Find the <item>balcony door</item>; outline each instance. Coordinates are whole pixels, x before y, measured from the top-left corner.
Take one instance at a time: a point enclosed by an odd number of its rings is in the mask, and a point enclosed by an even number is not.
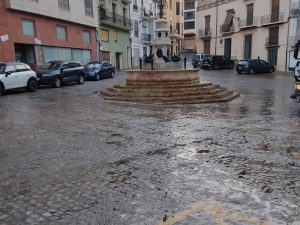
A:
[[[279,21],[279,14],[280,4],[280,0],[272,0],[271,17],[271,22],[275,22]]]
[[[246,25],[249,26],[253,25],[253,18],[254,4],[249,4],[245,7],[247,7],[247,20]]]
[[[205,35],[209,35],[210,25],[210,15],[206,16],[205,17]]]
[[[113,22],[116,23],[116,4],[114,3],[112,3],[112,12]]]

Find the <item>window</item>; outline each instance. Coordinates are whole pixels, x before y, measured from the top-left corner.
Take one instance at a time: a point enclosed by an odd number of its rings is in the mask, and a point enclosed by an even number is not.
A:
[[[85,15],[88,16],[93,17],[93,4],[92,0],[86,0],[84,1],[85,11]]]
[[[34,22],[30,20],[22,20],[22,30],[24,35],[33,36],[35,35],[35,31]]]
[[[184,20],[188,20],[195,19],[195,12],[193,11],[189,11],[191,12],[184,12]]]
[[[172,11],[172,0],[170,0],[170,8]]]
[[[176,2],[176,15],[180,15],[180,3],[178,2]]]
[[[176,30],[177,34],[180,34],[180,23],[176,23]]]
[[[13,72],[15,71],[15,67],[12,65],[7,65],[5,71],[6,72],[14,73]]]
[[[102,30],[101,28],[100,33],[100,40],[105,42],[109,42],[109,31],[107,30]]]
[[[16,67],[16,72],[20,72],[27,71],[27,70],[25,66],[21,64],[17,64]]]
[[[139,35],[138,21],[134,21],[134,37],[138,37]]]
[[[69,10],[70,10],[69,4],[69,0],[58,0],[58,6],[60,9]]]
[[[195,22],[194,21],[190,21],[188,22],[184,22],[184,29],[186,30],[191,29],[195,29]]]
[[[118,40],[118,32],[117,31],[113,31],[113,39],[116,43]]]
[[[184,9],[187,10],[195,9],[195,2],[193,1],[185,1],[184,4]]]
[[[83,39],[84,43],[89,44],[91,43],[91,35],[89,31],[83,31]]]
[[[61,26],[57,26],[57,38],[60,40],[67,40],[66,27]]]

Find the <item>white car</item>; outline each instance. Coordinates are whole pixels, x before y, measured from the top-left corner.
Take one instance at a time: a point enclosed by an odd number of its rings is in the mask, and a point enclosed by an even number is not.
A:
[[[26,88],[30,91],[33,92],[37,90],[38,86],[38,80],[35,72],[31,70],[31,69],[27,64],[15,62],[11,62],[13,63],[0,63],[0,96],[4,94],[6,90],[16,89],[21,88]]]

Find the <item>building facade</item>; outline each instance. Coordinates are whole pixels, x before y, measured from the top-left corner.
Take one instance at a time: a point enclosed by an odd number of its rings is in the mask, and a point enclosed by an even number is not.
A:
[[[96,0],[52,0],[54,1],[42,0],[37,1],[29,0],[0,0],[0,61],[8,62],[9,61],[20,61],[28,64],[34,69],[52,59],[73,60],[83,63],[97,59],[97,49],[96,28],[98,27],[97,18],[98,17]]]
[[[130,0],[99,0],[99,12],[100,30],[99,34],[100,44],[100,60],[106,61],[110,61],[119,70],[127,69],[131,67],[131,55],[130,34],[132,23],[130,19]]]
[[[183,0],[166,0],[166,7],[164,13],[165,18],[166,18],[169,24],[170,30],[169,29],[170,32],[169,36],[171,40],[172,46],[170,54],[177,54],[181,52],[182,52],[183,46],[183,21],[184,23],[183,16]]]
[[[144,57],[145,55],[149,55],[150,51],[150,44],[153,38],[154,32],[154,26],[155,8],[154,4],[152,0],[142,0],[144,1],[133,0],[131,7],[131,19],[133,24],[133,28],[131,32],[132,62],[132,67],[137,68],[139,65],[139,59]]]
[[[197,50],[201,53],[208,53],[222,55],[230,58],[239,60],[243,59],[258,58],[266,60],[275,66],[277,70],[282,71],[286,70],[288,62],[287,56],[288,42],[288,34],[290,6],[290,0],[203,0],[199,0],[197,9],[198,27],[198,41]]]
[[[195,52],[197,48],[197,36],[196,32],[197,24],[196,16],[197,10],[197,1],[193,0],[184,0],[184,31],[183,29],[184,36],[183,47],[184,51],[189,52]]]

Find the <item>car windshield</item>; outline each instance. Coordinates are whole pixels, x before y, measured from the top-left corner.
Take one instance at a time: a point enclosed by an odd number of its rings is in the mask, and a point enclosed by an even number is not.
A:
[[[52,70],[59,69],[61,67],[62,63],[63,62],[53,61],[51,62],[49,62],[43,65],[42,68],[43,69],[47,69]]]
[[[248,65],[250,63],[247,61],[242,61],[238,64],[241,65]]]
[[[0,73],[3,73],[5,70],[5,64],[0,64]]]
[[[100,63],[87,63],[89,64],[85,65],[85,68],[92,68],[90,69],[96,68],[100,68],[102,64]]]

